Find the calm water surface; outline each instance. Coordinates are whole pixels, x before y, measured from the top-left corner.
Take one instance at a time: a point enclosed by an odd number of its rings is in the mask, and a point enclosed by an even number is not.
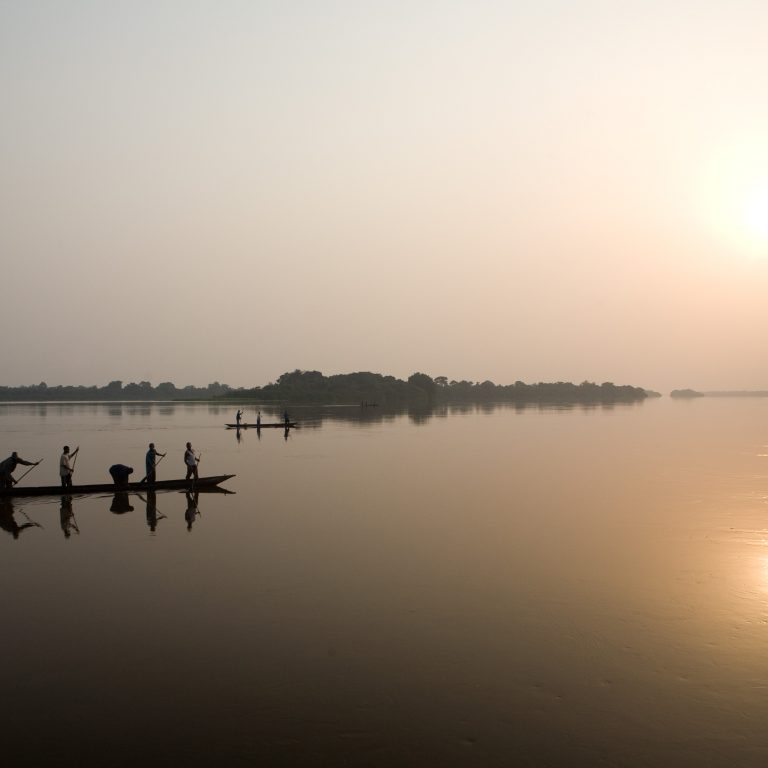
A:
[[[140,479],[148,441],[169,454],[158,468],[159,478],[181,477],[185,441],[202,451],[201,474],[237,473],[227,486],[235,495],[201,494],[193,520],[185,493],[157,493],[157,525],[148,524],[148,497],[130,496],[131,511],[115,512],[112,496],[73,498],[70,512],[58,497],[5,503],[0,538],[3,756],[6,765],[127,765],[573,766],[764,766],[768,755],[768,399],[661,401],[610,409],[449,410],[431,415],[386,415],[372,409],[291,410],[303,426],[285,438],[281,430],[227,432],[235,409],[203,405],[0,405],[0,452],[45,459],[23,483],[55,484],[61,445],[81,446],[76,482],[106,482],[110,463],[134,465]]]

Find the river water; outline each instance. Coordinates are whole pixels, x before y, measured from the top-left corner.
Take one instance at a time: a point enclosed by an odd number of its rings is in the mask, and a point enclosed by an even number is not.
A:
[[[169,492],[130,497],[128,507],[106,496],[5,501],[0,536],[3,755],[6,765],[110,765],[596,766],[763,766],[768,755],[768,399],[712,399],[678,402],[662,399],[611,408],[461,408],[393,415],[374,408],[291,409],[300,429],[233,432],[224,428],[235,409],[206,404],[29,404],[0,406],[0,453],[45,460],[21,482],[34,485],[55,484],[60,447],[80,445],[75,482],[107,482],[110,463],[130,464],[141,478],[148,441],[168,454],[158,468],[159,479],[181,476],[184,445],[189,440],[201,454],[200,475],[237,474],[225,486],[231,495]]]

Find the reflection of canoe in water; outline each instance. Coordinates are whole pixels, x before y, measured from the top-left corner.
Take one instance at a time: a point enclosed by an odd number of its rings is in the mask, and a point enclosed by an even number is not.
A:
[[[260,428],[293,428],[297,427],[297,422],[278,422],[276,423],[262,423],[258,425],[254,423],[241,423],[240,425],[234,424],[226,424],[227,429],[237,429]]]
[[[108,493],[123,492],[137,492],[171,489],[196,490],[210,489],[235,476],[234,474],[216,476],[200,477],[195,483],[184,479],[170,480],[160,480],[152,484],[136,482],[129,483],[125,486],[118,487],[113,483],[82,485],[74,485],[65,489],[60,486],[48,486],[28,487],[18,486],[0,489],[0,497],[21,496],[66,495]]]

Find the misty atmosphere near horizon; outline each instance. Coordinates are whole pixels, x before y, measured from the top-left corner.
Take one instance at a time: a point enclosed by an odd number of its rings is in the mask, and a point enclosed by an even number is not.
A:
[[[270,2],[97,4],[8,1],[0,6],[0,74],[6,106],[1,135],[0,236],[6,284],[0,317],[7,332],[2,384],[105,384],[114,379],[204,385],[215,380],[252,388],[298,367],[330,374],[371,371],[405,378],[415,371],[474,381],[609,381],[654,389],[762,389],[768,380],[761,342],[767,312],[762,292],[768,266],[768,173],[765,30],[768,12],[763,3],[530,3],[278,3]]]
[[[0,546],[4,760],[14,768],[297,767],[763,768],[768,762],[768,435],[768,363],[763,346],[768,317],[768,4],[756,0],[490,1],[125,0],[0,1],[0,237],[4,363],[0,377]]]

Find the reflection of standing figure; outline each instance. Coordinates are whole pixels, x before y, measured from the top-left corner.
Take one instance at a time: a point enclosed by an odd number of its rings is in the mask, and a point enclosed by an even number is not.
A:
[[[191,531],[197,515],[199,511],[198,508],[199,493],[195,491],[194,495],[188,491],[186,492],[187,508],[185,513],[185,517],[187,524],[187,530]]]
[[[156,492],[150,490],[147,492],[146,499],[146,519],[151,532],[155,532],[157,525],[158,517],[157,519]]]
[[[12,535],[14,539],[18,539],[21,531],[31,527],[40,527],[39,524],[30,521],[21,525],[16,522],[14,515],[15,510],[10,499],[5,498],[0,500],[0,528]]]
[[[287,441],[289,437],[289,433],[290,431],[288,426],[286,426],[284,430],[284,437],[285,441]]]
[[[71,534],[71,530],[73,527],[78,534],[79,530],[75,521],[72,505],[72,500],[71,496],[61,496],[60,515],[60,522],[61,528],[64,534],[65,538],[70,538]]]
[[[196,481],[198,478],[198,464],[199,460],[196,456],[190,442],[187,442],[184,456],[184,460],[187,472],[185,480],[189,480],[192,476]]]

